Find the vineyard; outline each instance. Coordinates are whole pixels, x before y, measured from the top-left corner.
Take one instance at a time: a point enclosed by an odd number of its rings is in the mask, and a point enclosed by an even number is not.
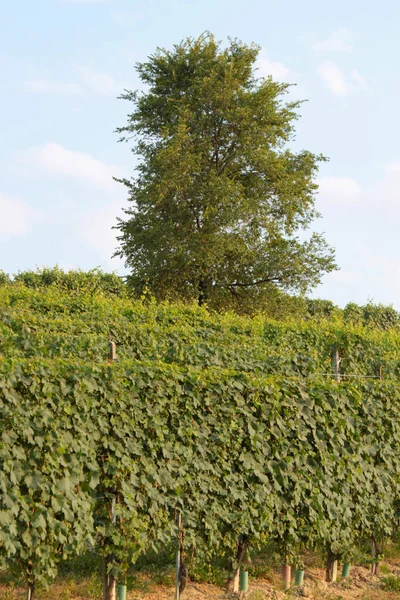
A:
[[[181,566],[178,575],[182,596],[191,555],[208,562],[220,554],[231,557],[230,589],[237,591],[246,553],[273,541],[280,554],[287,588],[290,584],[289,565],[303,573],[305,553],[318,547],[327,557],[327,578],[335,581],[338,559],[350,565],[360,540],[372,540],[373,563],[377,569],[384,539],[396,533],[399,515],[400,469],[400,386],[400,330],[395,327],[386,331],[332,320],[274,321],[261,316],[251,318],[210,313],[204,307],[133,300],[120,294],[64,290],[54,285],[39,289],[4,281],[0,288],[0,487],[0,555],[3,568],[23,576],[30,600],[38,587],[52,581],[63,562],[90,550],[104,558],[104,600],[112,600],[116,582],[124,584],[129,568],[145,552],[176,544]],[[340,359],[339,372],[332,365],[332,349]]]

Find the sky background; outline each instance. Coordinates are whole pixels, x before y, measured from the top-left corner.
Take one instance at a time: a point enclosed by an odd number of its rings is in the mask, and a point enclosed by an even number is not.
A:
[[[128,145],[118,143],[114,129],[125,124],[129,104],[116,98],[125,88],[135,89],[140,85],[133,67],[160,46],[169,48],[187,36],[197,36],[208,29],[223,41],[229,36],[262,45],[259,74],[298,84],[291,94],[309,101],[302,106],[295,145],[330,157],[319,173],[320,192],[316,203],[323,217],[315,225],[315,230],[325,232],[328,242],[335,247],[341,271],[325,276],[314,294],[343,305],[350,301],[391,303],[400,310],[400,118],[399,37],[400,4],[392,0],[337,0],[331,3],[314,0],[275,2],[263,0],[93,0],[0,0],[0,269],[12,273],[44,265],[88,269],[96,267],[124,273],[122,262],[111,257],[116,246],[115,235],[111,228],[126,205],[124,188],[112,181],[112,176],[131,176],[135,162]]]

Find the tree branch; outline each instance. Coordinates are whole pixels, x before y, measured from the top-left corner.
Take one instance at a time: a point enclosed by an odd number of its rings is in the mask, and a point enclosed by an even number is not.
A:
[[[270,277],[265,279],[264,279],[247,283],[237,282],[226,284],[216,284],[216,287],[225,287],[229,288],[236,287],[247,287],[260,285],[266,283],[278,283],[280,282],[280,278],[276,277]]]

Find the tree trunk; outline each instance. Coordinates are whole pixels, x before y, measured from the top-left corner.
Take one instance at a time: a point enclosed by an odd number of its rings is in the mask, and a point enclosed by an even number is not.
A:
[[[112,573],[108,573],[108,565],[110,561],[109,557],[104,558],[104,563],[103,568],[104,566],[103,591],[103,600],[116,600],[116,585],[117,581],[115,577]]]
[[[206,303],[208,299],[207,288],[207,284],[206,280],[200,280],[198,284],[198,293],[199,291],[198,300],[198,306],[202,306]]]
[[[185,589],[187,584],[187,577],[188,577],[186,565],[184,564],[184,560],[183,551],[181,551],[181,559],[179,571],[179,595],[181,596]]]
[[[176,577],[175,596],[175,600],[179,600],[186,587],[188,578],[188,574],[186,566],[184,560],[185,556],[184,551],[184,530],[182,524],[181,514],[178,511],[177,516],[177,522],[179,531],[178,536],[178,546],[176,558]]]
[[[335,582],[337,578],[337,574],[338,564],[337,555],[334,554],[330,548],[328,550],[327,560],[326,573],[326,581],[329,583],[333,583]]]
[[[235,561],[236,567],[231,578],[227,581],[227,591],[235,593],[235,592],[239,592],[240,570],[241,565],[245,557],[248,545],[248,537],[245,535],[241,535],[239,539],[237,547],[236,559]]]
[[[379,574],[379,555],[383,554],[384,539],[383,538],[380,547],[375,537],[373,536],[372,535],[371,554],[372,554],[371,573],[376,576],[380,575]]]

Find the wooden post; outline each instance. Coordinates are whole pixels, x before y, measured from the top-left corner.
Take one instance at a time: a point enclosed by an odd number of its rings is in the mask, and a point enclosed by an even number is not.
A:
[[[242,563],[245,558],[248,546],[248,538],[246,534],[239,535],[236,555],[235,566],[236,564],[233,574],[227,582],[227,591],[231,593],[238,593],[240,590],[240,571]]]
[[[116,511],[115,507],[116,503],[116,500],[115,495],[112,499],[111,514],[112,525],[116,526]]]
[[[233,593],[239,593],[240,581],[240,567],[238,567],[235,572],[233,579],[232,589]]]
[[[339,367],[340,369],[340,361],[339,352],[337,347],[336,344],[333,346],[332,353],[333,367],[334,379],[339,382],[341,381],[340,372]]]
[[[372,557],[371,566],[371,572],[374,576],[376,573],[376,546],[374,538],[372,538],[371,541],[371,559]]]
[[[116,578],[112,573],[108,573],[108,565],[112,557],[105,557],[103,565],[104,570],[103,591],[103,600],[116,600]]]
[[[332,583],[336,582],[338,573],[338,561],[336,556],[329,547],[328,550],[327,560],[326,575],[326,580],[328,583]]]
[[[113,574],[108,572],[108,564],[113,560],[114,556],[104,557],[103,570],[104,574],[103,577],[103,600],[116,600],[116,589],[117,579]],[[110,340],[109,343],[109,360],[112,361],[116,360],[116,343]],[[114,495],[111,504],[111,519],[112,525],[116,525],[116,515],[115,506],[116,500]]]
[[[34,584],[29,583],[28,585],[27,596],[27,600],[33,600],[34,588]]]
[[[338,573],[338,561],[335,554],[332,552],[331,548],[328,548],[327,564],[326,571],[326,581],[332,583],[336,582]],[[332,352],[333,368],[334,378],[337,382],[341,382],[340,369],[340,362],[341,362],[338,349],[336,343],[333,347]]]
[[[180,538],[181,534],[181,515],[179,511],[177,515],[178,535],[178,545],[176,555],[176,566],[175,589],[175,600],[179,600],[180,596],[180,578],[181,556],[180,548],[181,546],[181,542]]]
[[[338,571],[338,560],[335,558],[332,565],[332,582],[336,582],[337,581]]]
[[[112,361],[116,360],[116,343],[113,341],[109,341],[109,360]]]

